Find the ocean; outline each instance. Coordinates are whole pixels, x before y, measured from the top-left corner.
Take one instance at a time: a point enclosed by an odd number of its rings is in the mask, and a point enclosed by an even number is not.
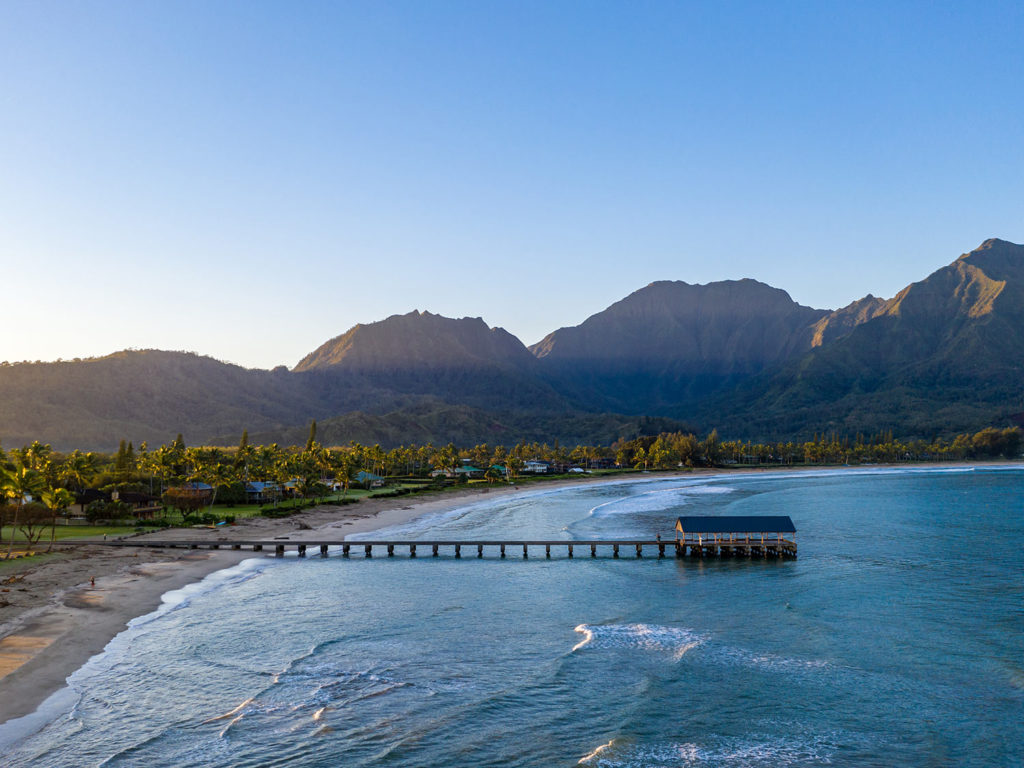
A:
[[[73,707],[2,757],[4,766],[576,766],[1012,766],[1024,763],[1024,468],[1013,466],[945,469],[868,469],[683,478],[657,476],[490,498],[385,533],[406,538],[671,538],[676,515],[787,514],[797,524],[798,560],[623,558],[510,557],[374,557],[257,558],[166,596],[161,610],[139,619],[70,679]]]

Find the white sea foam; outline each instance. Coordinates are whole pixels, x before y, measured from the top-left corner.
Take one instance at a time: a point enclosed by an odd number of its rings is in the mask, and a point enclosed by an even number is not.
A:
[[[578,762],[579,765],[588,765],[598,757],[612,748],[616,740],[612,739],[606,743],[599,746],[589,753],[581,758]]]
[[[198,596],[253,577],[270,564],[268,560],[260,558],[250,558],[230,567],[209,574],[199,582],[164,593],[161,597],[161,605],[154,611],[130,620],[127,624],[128,628],[111,639],[103,651],[93,656],[67,679],[68,685],[60,689],[49,697],[32,713],[0,725],[0,749],[6,749],[36,733],[63,715],[74,714],[81,698],[75,682],[101,666],[108,655],[127,642],[126,638],[140,628],[160,618],[169,612],[186,606]]]
[[[842,744],[851,742],[849,734],[802,732],[799,727],[788,726],[779,730],[789,732],[781,737],[773,733],[756,733],[738,737],[723,737],[706,743],[678,742],[641,744],[615,739],[597,748],[579,760],[578,764],[595,768],[698,768],[702,766],[735,766],[739,768],[796,768],[800,766],[816,766],[832,764],[832,757]]]
[[[688,499],[696,496],[725,494],[734,492],[736,488],[714,485],[688,485],[650,491],[611,500],[593,507],[587,514],[592,517],[603,517],[611,515],[651,512],[656,512],[686,504]]]
[[[573,630],[583,635],[583,639],[572,648],[572,653],[584,649],[631,649],[668,654],[678,661],[688,650],[697,646],[705,639],[703,635],[684,628],[641,624],[622,624],[596,625],[580,624]]]
[[[568,485],[559,488],[522,490],[514,495],[500,494],[482,501],[478,501],[446,510],[426,513],[405,522],[370,531],[350,534],[345,537],[345,541],[376,540],[389,537],[409,537],[424,533],[444,524],[449,524],[469,515],[487,511],[506,508],[531,501],[541,497],[581,491],[581,486]],[[598,484],[602,487],[636,480],[623,481],[619,480]]]
[[[133,619],[128,622],[128,627],[136,629],[159,619],[169,612],[186,607],[197,597],[231,585],[239,584],[256,577],[266,568],[273,564],[269,558],[249,558],[235,565],[210,574],[200,581],[165,593],[161,597],[161,604],[155,611]]]
[[[709,635],[684,628],[643,624],[614,624],[602,625],[580,624],[573,629],[584,637],[570,650],[575,652],[587,649],[635,649],[640,651],[669,654],[674,660],[679,660],[689,651],[699,647],[699,663],[728,667],[732,666],[745,667],[772,672],[807,673],[819,673],[826,670],[836,672],[841,670],[828,661],[812,659],[800,659],[750,651],[741,648],[719,645],[713,642]]]
[[[261,691],[243,701],[228,711],[202,721],[203,726],[228,720],[218,733],[220,739],[227,737],[234,727],[245,720],[253,720],[259,724],[261,717],[272,716],[278,724],[290,722],[292,731],[308,722],[306,718],[311,716],[313,722],[320,722],[328,711],[343,708],[359,702],[385,695],[413,684],[367,671],[343,670],[329,663],[311,662],[324,647],[333,644],[329,642],[315,645],[307,652],[290,661],[285,667],[271,676],[270,683]],[[282,720],[281,714],[289,716]]]

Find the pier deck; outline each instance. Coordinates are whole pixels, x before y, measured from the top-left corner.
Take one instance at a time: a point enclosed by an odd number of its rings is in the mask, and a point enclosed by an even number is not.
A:
[[[551,559],[553,551],[571,558],[579,556],[620,558],[620,553],[630,554],[634,558],[643,558],[645,553],[663,559],[667,554],[677,557],[721,557],[794,558],[798,555],[795,541],[775,536],[770,539],[749,537],[719,540],[688,541],[684,540],[538,540],[337,540],[171,540],[127,539],[101,542],[107,546],[118,547],[252,550],[256,552],[269,551],[282,558],[287,550],[294,550],[302,558],[309,549],[319,550],[320,557],[328,557],[332,548],[340,548],[341,557],[349,557],[354,553],[371,558],[377,553],[392,557],[397,553],[414,558],[421,554],[437,557],[443,552],[460,559],[464,554],[482,559],[486,554],[504,558],[509,554],[529,558],[531,554]]]

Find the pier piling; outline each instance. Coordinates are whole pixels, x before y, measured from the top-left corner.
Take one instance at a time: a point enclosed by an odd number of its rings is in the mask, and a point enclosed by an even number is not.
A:
[[[389,558],[394,557],[396,548],[408,547],[409,558],[416,558],[418,546],[430,546],[432,557],[438,557],[440,547],[453,547],[455,558],[461,559],[463,547],[475,547],[476,559],[483,559],[485,547],[494,547],[503,559],[507,557],[509,547],[521,547],[523,559],[530,559],[530,547],[544,547],[544,559],[552,559],[563,551],[563,545],[568,559],[574,559],[576,547],[589,547],[590,558],[598,558],[598,547],[609,547],[613,560],[622,557],[622,547],[633,548],[636,559],[644,559],[644,547],[657,547],[657,559],[666,558],[666,546],[673,545],[676,558],[710,558],[745,557],[761,559],[795,559],[798,555],[796,541],[778,536],[759,538],[743,535],[726,538],[695,536],[664,542],[660,540],[555,540],[437,540],[431,541],[387,540],[369,541],[321,540],[225,541],[222,537],[215,540],[163,541],[143,538],[117,539],[106,542],[89,542],[107,546],[180,549],[250,549],[254,552],[272,549],[274,557],[283,558],[290,547],[301,558],[306,557],[310,547],[319,547],[320,557],[328,557],[330,546],[339,546],[343,557],[348,558],[353,546],[362,547],[366,558],[372,558],[374,547],[385,548]],[[606,557],[610,552],[606,549],[601,551]]]

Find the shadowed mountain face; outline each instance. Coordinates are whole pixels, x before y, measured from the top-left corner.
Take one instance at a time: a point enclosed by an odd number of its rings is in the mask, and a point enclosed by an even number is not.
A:
[[[357,325],[344,334],[326,343],[299,362],[294,371],[308,377],[321,400],[340,407],[334,414],[353,409],[352,395],[355,391],[381,395],[430,396],[447,403],[497,410],[508,408],[536,411],[565,410],[566,400],[537,376],[537,361],[517,338],[500,328],[490,328],[479,318],[452,319],[426,312],[414,312],[366,325]]]
[[[328,368],[351,371],[390,371],[420,368],[429,370],[502,368],[508,370],[532,370],[535,362],[527,349],[517,338],[500,328],[489,328],[481,318],[453,319],[430,313],[414,311],[404,315],[396,315],[379,322],[356,325],[344,334],[329,341],[301,360],[293,369],[297,372]]]
[[[62,448],[112,449],[120,438],[163,443],[181,431],[190,443],[249,432],[273,440],[303,434],[310,418],[322,422],[337,443],[353,439],[384,444],[460,438],[512,443],[524,438],[603,443],[650,423],[637,415],[677,418],[704,430],[714,427],[735,437],[799,439],[829,429],[846,434],[891,429],[901,435],[935,436],[1024,420],[1024,246],[991,239],[888,301],[869,296],[833,312],[796,305],[786,292],[749,279],[696,285],[679,282],[654,282],[575,327],[558,329],[528,351],[517,338],[476,318],[451,319],[420,311],[352,328],[305,357],[294,369],[248,370],[189,353],[133,350],[86,361],[0,365],[0,439],[8,448],[38,439]]]
[[[580,407],[629,413],[679,413],[710,394],[729,387],[750,376],[810,350],[814,324],[828,315],[827,311],[808,308],[795,303],[786,292],[750,279],[693,285],[682,282],[657,282],[637,291],[576,327],[559,329],[531,348],[541,363],[545,376]]]
[[[976,425],[1009,422],[1024,412],[1024,247],[1003,241],[991,240],[883,303],[870,297],[834,314],[840,323],[849,322],[852,313],[860,320],[839,337],[829,339],[826,324],[821,344],[800,360],[747,382],[730,396],[709,400],[700,408],[704,420],[728,413],[720,422],[727,426],[743,424],[750,435],[831,430],[844,433],[890,428],[908,433],[928,434],[973,429]]]
[[[145,350],[120,352],[101,358],[70,362],[19,364],[0,367],[0,437],[7,448],[39,439],[60,448],[80,447],[110,450],[122,437],[135,441],[167,442],[179,432],[210,435],[235,430],[242,423],[257,429],[271,429],[304,421],[317,411],[314,403],[286,370],[254,371],[188,353]]]

